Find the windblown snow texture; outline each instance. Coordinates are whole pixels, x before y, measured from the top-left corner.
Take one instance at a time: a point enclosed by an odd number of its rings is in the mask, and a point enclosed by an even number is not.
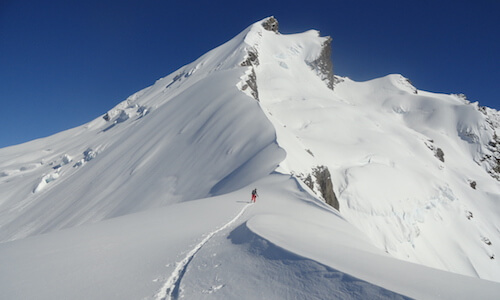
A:
[[[419,90],[401,75],[391,75],[361,83],[332,74],[330,37],[322,37],[315,30],[289,35],[280,34],[278,21],[272,17],[253,24],[231,40],[131,96],[90,123],[38,140],[0,150],[0,298],[5,299],[104,299],[266,299],[408,299],[495,299],[500,292],[500,202],[500,167],[499,112],[470,102],[462,95],[444,95]],[[250,205],[250,191],[259,188],[259,202]]]

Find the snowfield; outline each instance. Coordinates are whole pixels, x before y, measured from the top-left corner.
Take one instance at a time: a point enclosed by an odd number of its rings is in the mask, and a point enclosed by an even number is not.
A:
[[[462,96],[437,94],[416,89],[403,75],[391,75],[362,83],[335,76],[328,74],[328,39],[313,30],[293,35],[280,35],[274,17],[253,24],[228,42],[126,99],[97,120],[52,136],[0,150],[0,299],[339,299],[496,299],[500,293],[500,189],[497,160],[500,156],[497,133],[500,122],[499,112],[468,101]],[[319,167],[326,168],[340,208],[336,210],[324,202],[327,197],[314,173]],[[258,188],[258,202],[250,204],[250,190]]]

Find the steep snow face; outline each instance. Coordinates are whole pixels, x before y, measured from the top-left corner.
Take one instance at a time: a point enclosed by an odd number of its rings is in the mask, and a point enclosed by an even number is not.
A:
[[[101,220],[165,205],[225,193],[240,188],[273,171],[285,153],[278,147],[274,129],[261,110],[257,101],[241,92],[238,85],[249,69],[240,65],[246,58],[248,44],[244,41],[255,29],[251,26],[235,38],[145,89],[131,96],[101,117],[82,126],[39,140],[0,150],[0,241],[12,240],[57,229]]]
[[[456,95],[442,95],[417,90],[407,79],[400,75],[392,75],[366,82],[355,82],[346,78],[339,78],[334,90],[329,89],[321,77],[310,69],[308,62],[318,56],[323,40],[314,32],[285,36],[263,32],[259,47],[259,64],[255,70],[260,101],[268,117],[276,128],[278,143],[287,153],[287,157],[280,165],[281,169],[304,178],[319,166],[326,166],[330,171],[336,195],[339,199],[341,214],[372,238],[375,245],[398,258],[462,274],[500,281],[500,265],[495,256],[500,252],[500,206],[497,200],[500,195],[500,185],[491,175],[492,164],[484,159],[495,155],[492,145],[496,138],[494,123],[475,104],[471,104]],[[311,187],[317,191],[318,187],[312,183]]]

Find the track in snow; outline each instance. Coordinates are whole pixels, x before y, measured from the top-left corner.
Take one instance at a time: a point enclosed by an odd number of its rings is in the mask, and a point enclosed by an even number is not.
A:
[[[232,225],[245,211],[251,204],[247,204],[234,218],[227,223],[210,233],[188,253],[184,259],[177,263],[176,267],[164,285],[156,295],[155,298],[158,300],[168,300],[177,299],[179,295],[179,289],[180,283],[186,271],[188,265],[192,260],[198,251],[216,234]]]

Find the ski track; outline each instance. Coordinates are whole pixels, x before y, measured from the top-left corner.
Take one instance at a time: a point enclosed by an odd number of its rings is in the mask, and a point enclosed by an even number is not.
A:
[[[227,228],[236,222],[242,215],[251,204],[251,203],[243,207],[241,211],[231,220],[214,231],[210,232],[207,236],[190,251],[189,252],[184,259],[177,263],[176,267],[164,285],[156,295],[154,299],[161,300],[170,300],[177,299],[179,295],[179,289],[180,283],[186,271],[187,267],[197,253],[214,235],[223,230]]]

